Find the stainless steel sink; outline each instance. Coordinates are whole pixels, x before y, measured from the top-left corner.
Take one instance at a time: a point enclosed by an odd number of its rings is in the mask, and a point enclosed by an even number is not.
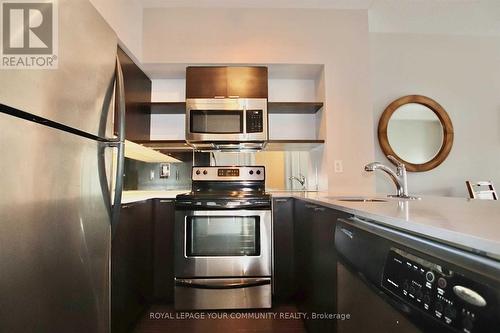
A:
[[[389,200],[379,198],[359,197],[342,197],[328,196],[325,198],[339,201],[350,202],[386,202]]]

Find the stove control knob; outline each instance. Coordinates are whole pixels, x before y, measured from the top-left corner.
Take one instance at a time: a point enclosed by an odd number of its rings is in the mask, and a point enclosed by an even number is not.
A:
[[[203,173],[205,175],[207,175],[208,171],[207,173],[207,170],[204,170]]]
[[[249,172],[250,175],[253,175],[254,173],[253,169],[252,171],[251,169]]]
[[[256,171],[257,175],[260,175],[262,173],[260,172],[262,171],[258,170]]]
[[[196,173],[198,175],[200,175],[201,171],[200,173],[200,170],[197,170]]]

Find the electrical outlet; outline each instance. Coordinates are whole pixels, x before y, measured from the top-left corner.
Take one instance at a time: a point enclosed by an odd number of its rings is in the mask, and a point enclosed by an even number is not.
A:
[[[151,181],[154,180],[155,176],[155,174],[154,170],[150,170],[150,179]]]
[[[170,177],[170,163],[164,163],[160,164],[160,170],[159,177],[162,178],[166,178]]]
[[[342,160],[335,160],[334,163],[334,172],[337,173],[342,173],[343,171],[343,165]]]

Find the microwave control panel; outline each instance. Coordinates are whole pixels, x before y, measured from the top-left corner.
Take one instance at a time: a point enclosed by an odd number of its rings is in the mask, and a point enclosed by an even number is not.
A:
[[[397,297],[405,303],[413,306],[425,315],[443,323],[451,331],[467,333],[486,332],[497,332],[500,327],[498,298],[492,288],[451,270],[443,266],[396,248],[392,248],[386,259],[382,280],[382,287]]]
[[[263,116],[263,110],[246,110],[246,133],[259,133],[263,132],[263,123],[264,125]]]

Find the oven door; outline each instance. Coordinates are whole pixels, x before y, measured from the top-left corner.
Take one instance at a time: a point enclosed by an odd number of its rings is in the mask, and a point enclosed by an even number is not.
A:
[[[267,140],[267,99],[187,99],[186,104],[186,140],[191,143],[202,142],[239,142],[252,141],[261,142]]]
[[[271,276],[271,210],[217,210],[218,211],[177,211],[175,225],[175,278],[236,277],[256,277]]]

